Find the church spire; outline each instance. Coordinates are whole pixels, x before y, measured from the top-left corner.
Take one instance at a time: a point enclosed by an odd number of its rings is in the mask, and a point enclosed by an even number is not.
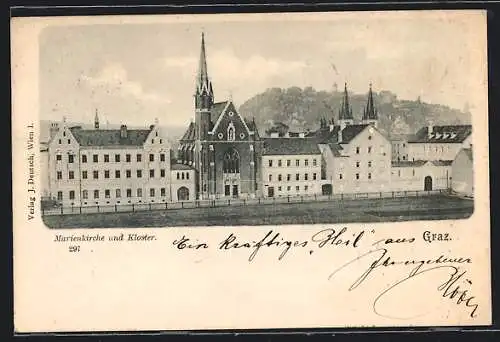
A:
[[[339,110],[339,119],[340,129],[343,130],[346,126],[351,125],[354,123],[352,112],[352,108],[350,105],[349,101],[349,97],[347,87],[347,83],[345,83],[344,92],[340,109]]]
[[[367,101],[366,107],[365,109],[364,107],[362,120],[364,124],[371,124],[376,125],[377,123],[378,117],[378,113],[375,107],[373,96],[372,88],[372,84],[370,83]]]
[[[363,120],[377,120],[377,111],[375,108],[372,89],[372,84],[370,83],[368,96],[366,108],[364,111],[363,116]]]
[[[94,126],[95,129],[99,129],[99,120],[97,108],[95,110]]]
[[[208,72],[206,56],[205,42],[204,33],[202,33],[201,40],[201,44],[200,57],[198,71],[196,79],[196,109],[209,109],[213,103],[213,90],[211,82],[208,76]]]

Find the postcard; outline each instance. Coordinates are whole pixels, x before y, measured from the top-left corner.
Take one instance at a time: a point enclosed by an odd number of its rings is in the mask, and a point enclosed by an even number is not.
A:
[[[15,332],[52,332],[213,330],[368,327],[472,326],[491,325],[490,236],[486,11],[424,11],[41,17],[11,19],[14,276]]]

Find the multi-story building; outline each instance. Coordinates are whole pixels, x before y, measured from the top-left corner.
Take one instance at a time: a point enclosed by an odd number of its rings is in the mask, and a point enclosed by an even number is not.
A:
[[[367,105],[363,112],[362,122],[355,125],[346,85],[339,115],[339,125],[329,125],[323,124],[320,129],[312,134],[318,142],[324,163],[323,172],[331,187],[323,186],[323,193],[359,193],[389,191],[391,187],[390,180],[391,145],[389,141],[377,128],[378,114],[374,105],[371,85],[368,95]]]
[[[263,139],[262,162],[262,171],[263,197],[270,197],[295,196],[299,195],[308,196],[322,193],[322,179],[321,175],[322,167],[322,158],[320,150],[316,140],[311,138],[268,138]]]
[[[472,136],[472,125],[458,125],[436,126],[430,125],[420,129],[413,138],[408,140],[408,160],[448,160],[452,161],[462,148],[470,148]]]
[[[195,102],[195,121],[189,125],[187,130],[180,142],[178,153],[178,162],[193,167],[196,171],[196,188],[197,198],[201,199],[225,197],[253,197],[258,196],[263,192],[258,186],[260,178],[261,143],[255,122],[244,118],[239,114],[232,100],[221,102],[215,102],[212,83],[208,75],[204,37],[202,34],[200,60],[198,72],[196,79]]]
[[[430,125],[420,129],[414,136],[407,140],[406,159],[397,159],[392,161],[392,170],[391,174],[393,187],[396,191],[421,190],[425,191],[451,189],[453,177],[452,166],[452,162],[462,148],[470,148],[472,127],[471,125],[458,125],[436,126]]]
[[[48,160],[50,197],[57,200],[64,206],[89,206],[163,202],[171,200],[170,177],[170,151],[165,139],[157,125],[152,125],[147,129],[129,129],[123,124],[119,130],[99,129],[99,121],[96,113],[94,129],[84,129],[80,126],[69,127],[64,123],[61,129],[53,130],[48,150],[49,154]]]

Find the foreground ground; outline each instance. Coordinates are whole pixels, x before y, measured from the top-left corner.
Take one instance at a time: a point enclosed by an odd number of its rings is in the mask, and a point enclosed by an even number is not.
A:
[[[249,206],[233,206],[209,208],[175,209],[137,212],[131,213],[106,213],[47,216],[43,218],[46,225],[52,228],[77,228],[141,227],[196,226],[214,226],[267,225],[371,222],[388,222],[418,220],[461,219],[469,217],[473,211],[473,201],[470,200],[440,196],[413,198],[374,199],[300,203],[255,205]]]

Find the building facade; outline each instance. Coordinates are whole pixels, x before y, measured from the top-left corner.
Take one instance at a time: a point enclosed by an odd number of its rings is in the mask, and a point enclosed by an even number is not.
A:
[[[49,179],[50,197],[65,206],[90,206],[147,203],[164,202],[171,200],[170,192],[170,151],[165,139],[157,125],[151,125],[148,129],[136,130],[130,130],[123,124],[120,129],[110,130],[99,129],[99,124],[97,116],[94,129],[83,129],[79,127],[68,127],[65,123],[58,131],[54,132],[49,144],[48,170]]]
[[[313,138],[271,138],[263,139],[262,173],[263,197],[309,196],[318,195],[322,193],[322,159],[321,152],[317,143]]]
[[[196,172],[196,191],[198,199],[221,198],[240,198],[261,196],[262,190],[259,186],[261,163],[261,141],[254,121],[243,118],[237,111],[233,101],[215,102],[212,83],[208,75],[204,36],[202,35],[199,69],[196,79],[195,100],[195,121],[189,125],[187,130],[180,142],[178,153],[178,163],[192,166]]]

